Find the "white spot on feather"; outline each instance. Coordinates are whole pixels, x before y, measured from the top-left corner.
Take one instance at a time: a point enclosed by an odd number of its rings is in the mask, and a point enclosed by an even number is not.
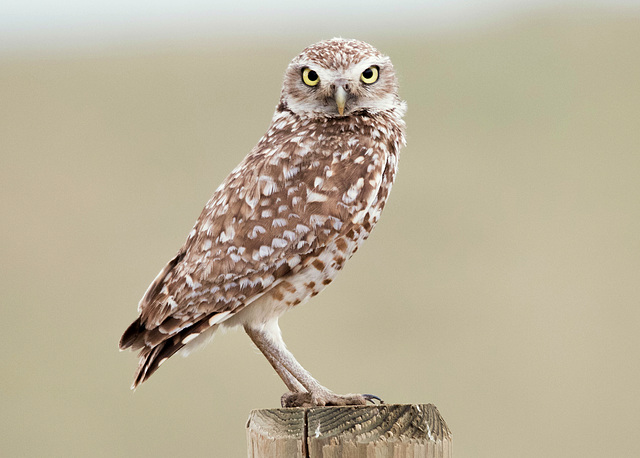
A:
[[[284,171],[284,175],[285,179],[290,179],[294,177],[300,170],[299,167],[292,167],[288,169],[285,169]]]
[[[361,176],[354,185],[352,185],[343,196],[343,201],[348,204],[353,202],[359,194],[364,184],[364,180]]]
[[[262,226],[258,225],[255,225],[253,229],[249,235],[250,240],[251,239],[255,239],[258,235],[259,234],[265,233],[266,231]]]
[[[273,248],[281,248],[286,247],[288,243],[285,239],[279,238],[275,238],[272,240],[272,244],[271,244]]]
[[[333,224],[332,224],[335,230],[339,230],[342,228],[343,224],[339,219],[335,218],[332,217],[331,219]]]
[[[300,224],[298,224],[295,229],[297,233],[304,234],[310,231],[310,228],[304,225]]]
[[[259,200],[257,196],[250,198],[248,195],[245,199],[245,202],[253,209],[255,208],[258,203]]]
[[[262,194],[266,196],[270,196],[271,195],[278,190],[277,184],[273,180],[271,177],[267,176],[261,176],[259,181],[264,181],[264,183],[262,189]]]
[[[266,257],[271,255],[274,251],[271,247],[264,245],[262,245],[259,250],[259,256],[262,257]]]
[[[283,235],[283,237],[291,241],[293,241],[296,239],[296,235],[294,232],[289,230],[285,230],[282,235]]]
[[[234,226],[228,226],[225,230],[220,233],[219,238],[220,243],[224,243],[230,240],[232,240],[235,236],[235,231],[233,227]]]
[[[307,193],[307,202],[311,203],[312,202],[323,202],[327,200],[328,199],[326,195],[314,192],[313,193],[312,191]]]
[[[184,345],[188,344],[188,343],[194,339],[199,336],[199,333],[193,333],[183,338],[182,343]]]
[[[324,224],[327,219],[327,217],[320,215],[311,215],[310,219],[310,223],[314,226],[319,226]]]
[[[231,311],[227,311],[216,314],[209,319],[209,326],[213,326],[225,320],[231,313]]]
[[[301,259],[299,255],[295,255],[287,260],[287,264],[288,264],[290,268],[292,268],[298,265],[301,261]]]

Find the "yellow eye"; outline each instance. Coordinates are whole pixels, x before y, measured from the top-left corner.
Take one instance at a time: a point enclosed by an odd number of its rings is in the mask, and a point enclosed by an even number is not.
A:
[[[302,79],[304,83],[308,86],[312,87],[317,85],[320,82],[319,77],[316,72],[307,67],[305,67],[302,72]]]
[[[378,79],[379,75],[379,70],[377,66],[371,66],[361,73],[361,81],[366,84],[371,84],[375,83]]]

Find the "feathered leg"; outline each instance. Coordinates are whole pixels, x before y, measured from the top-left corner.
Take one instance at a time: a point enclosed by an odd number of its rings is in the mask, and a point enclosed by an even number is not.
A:
[[[285,407],[320,406],[331,405],[365,405],[368,398],[360,394],[338,395],[323,386],[313,378],[309,372],[304,369],[287,349],[282,338],[276,319],[264,325],[257,327],[245,326],[245,330],[254,343],[270,362],[288,387],[293,392],[283,395],[281,404]],[[293,377],[298,383],[292,383],[289,377]],[[302,386],[305,391],[300,392],[298,385]]]
[[[261,340],[255,331],[249,328],[245,327],[245,330],[258,349],[260,350],[269,362],[291,392],[297,392],[301,393],[306,391],[305,387],[279,362],[269,350],[268,346],[263,345]]]

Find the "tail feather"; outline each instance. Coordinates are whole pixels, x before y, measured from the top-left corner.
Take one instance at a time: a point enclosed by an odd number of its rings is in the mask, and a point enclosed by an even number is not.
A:
[[[160,366],[165,360],[174,354],[185,345],[179,342],[176,345],[175,338],[173,338],[162,343],[155,347],[145,347],[140,353],[140,360],[138,368],[134,376],[134,381],[130,389],[135,389],[139,385],[148,379]]]
[[[139,355],[140,359],[138,367],[134,376],[134,381],[131,388],[134,389],[149,378],[160,366],[163,362],[181,349],[187,344],[209,329],[217,327],[218,324],[210,325],[215,322],[210,319],[219,313],[213,313],[203,317],[191,325],[182,329],[171,337],[156,330],[146,330],[142,324],[137,320],[129,327],[121,339],[120,348],[123,349],[131,347],[132,349],[141,348]],[[166,339],[154,345],[150,345],[146,337],[151,332],[154,336],[164,335]]]
[[[125,330],[120,340],[119,345],[120,350],[124,350],[133,346],[133,350],[141,348],[141,345],[136,347],[136,343],[144,332],[145,328],[142,324],[140,316]]]

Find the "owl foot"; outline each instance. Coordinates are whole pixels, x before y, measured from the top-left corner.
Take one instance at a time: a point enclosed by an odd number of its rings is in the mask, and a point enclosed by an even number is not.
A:
[[[375,395],[369,394],[363,394],[362,396],[369,402],[375,405],[376,404],[385,404],[384,400],[379,397]]]
[[[329,392],[319,392],[315,393],[305,392],[289,392],[284,394],[281,398],[281,403],[282,407],[306,407],[329,406],[366,405],[367,402],[371,402],[375,399],[382,403],[384,403],[379,397],[367,394],[355,394],[339,395]]]

